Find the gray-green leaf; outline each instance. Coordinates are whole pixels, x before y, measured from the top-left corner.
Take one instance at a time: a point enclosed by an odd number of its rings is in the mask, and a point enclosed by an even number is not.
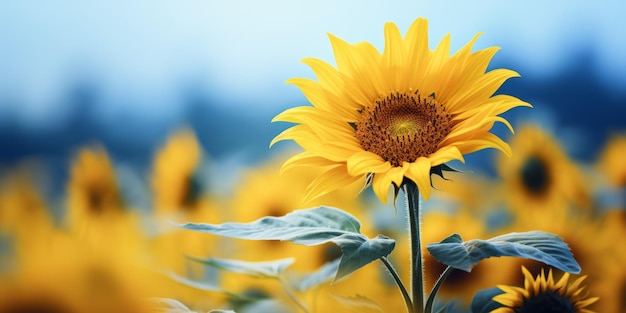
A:
[[[452,267],[470,272],[472,267],[480,261],[487,258],[494,257],[509,256],[526,258],[536,260],[564,271],[572,273],[579,273],[581,268],[574,258],[567,244],[558,236],[550,233],[539,231],[530,231],[519,233],[511,233],[486,240],[471,240],[464,242],[458,234],[452,235],[439,243],[431,243],[427,247],[432,256],[440,262]]]
[[[304,291],[328,281],[332,279],[337,271],[339,264],[340,259],[336,259],[336,260],[326,263],[317,270],[315,272],[298,277],[290,276],[289,280],[296,290],[300,291]]]
[[[183,277],[172,272],[167,275],[173,280],[183,285],[206,291],[225,292],[222,288],[218,286],[208,282],[200,282],[189,279],[185,277]]]
[[[177,226],[190,230],[202,232],[235,238],[253,240],[281,240],[309,246],[318,245],[330,242],[337,244],[342,249],[342,254],[337,272],[334,278],[334,282],[340,280],[361,267],[379,258],[387,255],[394,249],[395,240],[380,235],[375,238],[371,239],[364,235],[360,234],[360,223],[355,217],[342,210],[330,207],[321,206],[314,208],[294,211],[282,217],[265,217],[249,223],[198,224],[194,223],[189,223]]]
[[[250,262],[232,259],[208,258],[207,259],[192,257],[188,257],[195,261],[231,272],[237,273],[263,278],[276,278],[288,267],[294,262],[295,258],[289,258],[263,262]]]
[[[358,312],[363,313],[367,312],[372,313],[381,313],[385,311],[375,302],[371,299],[364,296],[358,295],[351,297],[333,295],[333,298],[349,309],[353,312]]]

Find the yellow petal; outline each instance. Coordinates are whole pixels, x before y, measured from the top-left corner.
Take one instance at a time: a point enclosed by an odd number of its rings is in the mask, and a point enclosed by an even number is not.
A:
[[[492,96],[495,91],[499,89],[506,80],[513,77],[520,77],[517,72],[507,69],[495,69],[484,75],[472,85],[464,88],[465,92],[460,92],[452,96],[449,101],[450,103],[450,111],[463,111],[468,110],[481,104]]]
[[[456,146],[446,146],[429,155],[430,163],[431,161],[431,166],[435,166],[440,165],[453,160],[459,160],[464,163],[464,159],[463,155],[460,151]]]
[[[593,297],[586,299],[577,301],[576,306],[578,308],[583,308],[592,304],[596,302],[601,298],[598,297]]]
[[[430,62],[432,52],[430,50],[428,44],[428,23],[426,19],[422,18],[417,18],[410,27],[405,38],[405,44],[408,50],[408,63],[407,65],[410,72],[409,79],[409,86],[415,88],[423,81],[427,67]]]
[[[296,167],[324,167],[335,164],[335,162],[320,157],[315,154],[308,151],[304,151],[288,159],[282,166],[280,170],[281,176],[283,173]]]
[[[292,127],[285,130],[280,133],[275,137],[274,137],[270,143],[270,148],[279,141],[286,140],[295,140],[299,145],[301,141],[303,143],[309,140],[312,142],[319,142],[319,138],[316,137],[314,133],[311,132],[309,128],[304,125],[296,125]]]
[[[352,145],[346,142],[326,142],[324,143],[320,143],[314,151],[319,155],[330,160],[338,162],[345,162],[354,154],[363,150],[359,145]]]
[[[337,65],[339,72],[354,80],[354,82],[344,79],[348,85],[346,87],[344,91],[349,92],[357,103],[366,104],[370,102],[371,96],[371,90],[375,90],[376,88],[375,84],[371,81],[371,76],[366,74],[369,68],[376,65],[369,64],[364,67],[364,56],[359,53],[359,51],[363,46],[352,46],[346,42],[330,34],[328,34],[334,52]]]
[[[316,76],[320,84],[323,88],[328,90],[336,94],[341,94],[345,83],[344,82],[340,73],[333,67],[329,64],[321,60],[314,58],[304,58],[301,62],[307,65],[312,69]]]
[[[297,110],[287,110],[278,115],[277,117],[282,120],[294,123],[307,124],[314,133],[323,141],[336,141],[340,140],[350,142],[358,142],[354,135],[354,130],[348,122],[336,119],[337,115],[322,109],[311,107],[298,107]]]
[[[438,77],[441,84],[435,87],[436,89],[436,96],[438,100],[443,103],[447,103],[447,100],[462,87],[459,83],[461,80],[465,78],[464,72],[468,62],[467,61],[470,57],[472,47],[474,43],[480,35],[480,33],[474,36],[472,40],[450,57],[441,69]]]
[[[387,204],[388,193],[390,186],[390,179],[384,175],[386,173],[379,173],[377,176],[375,173],[372,183],[372,189],[378,198],[383,204]]]
[[[372,184],[372,188],[374,192],[380,200],[381,202],[386,203],[388,196],[388,191],[390,186],[392,182],[396,184],[396,186],[400,186],[402,182],[406,172],[410,168],[410,163],[404,162],[403,167],[392,167],[386,172],[378,173],[374,175],[374,180]]]
[[[353,176],[369,174],[370,173],[379,173],[388,171],[391,167],[390,163],[384,160],[379,156],[375,154],[368,151],[361,151],[353,154],[347,161],[347,169],[349,174]]]
[[[499,47],[488,47],[490,48],[483,49],[471,54],[467,60],[463,68],[463,72],[458,74],[462,77],[457,83],[458,83],[459,90],[464,90],[470,86],[474,85],[476,80],[481,78],[484,75],[491,60],[495,54],[499,49]]]
[[[307,191],[304,197],[303,203],[309,202],[328,193],[356,182],[357,181],[362,179],[362,177],[355,177],[348,175],[344,164],[339,164],[330,167],[316,178],[307,188]]]
[[[432,57],[427,67],[424,80],[421,83],[421,88],[419,88],[423,95],[429,95],[432,93],[436,93],[440,85],[447,83],[440,78],[441,70],[445,65],[449,58],[450,48],[450,36],[448,33],[440,42],[438,46],[433,53]]]
[[[455,144],[463,154],[467,154],[481,150],[489,148],[495,148],[501,151],[508,157],[512,157],[512,152],[510,146],[500,138],[490,133],[484,133],[480,138],[474,139],[469,140],[455,143]]]
[[[404,90],[408,88],[408,77],[405,64],[406,64],[406,53],[400,32],[397,26],[393,23],[387,22],[384,27],[385,39],[385,46],[383,56],[383,61],[387,70],[386,76],[392,89],[397,89]]]
[[[406,174],[406,176],[416,183],[421,194],[424,200],[428,200],[430,195],[431,187],[430,173],[431,167],[430,160],[424,157],[420,157],[413,163],[411,163],[409,168]]]

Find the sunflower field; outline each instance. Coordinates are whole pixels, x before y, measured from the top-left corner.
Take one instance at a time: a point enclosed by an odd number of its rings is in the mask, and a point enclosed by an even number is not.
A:
[[[259,87],[242,77],[218,76],[206,84],[218,88],[221,81],[237,80],[237,90],[225,90],[226,96],[204,96],[201,78],[185,86],[184,96],[193,108],[164,127],[149,127],[124,113],[134,92],[121,86],[125,99],[106,117],[96,118],[107,106],[106,90],[93,87],[94,81],[86,78],[68,95],[70,111],[92,113],[65,118],[66,125],[27,133],[11,120],[21,103],[14,99],[12,76],[1,76],[0,106],[0,154],[0,313],[302,312],[515,313],[519,312],[626,313],[626,212],[626,135],[624,81],[615,96],[602,96],[603,88],[570,84],[567,73],[555,80],[566,87],[559,89],[535,77],[526,78],[513,62],[502,61],[508,51],[490,43],[497,28],[480,29],[469,19],[462,24],[472,32],[466,41],[449,34],[436,10],[426,14],[397,15],[399,21],[372,22],[371,36],[345,38],[334,32],[331,14],[322,52],[298,56],[305,70],[279,77],[296,98],[256,99]],[[281,47],[256,42],[258,51],[245,50],[241,67],[264,63],[261,51],[268,49],[281,60]],[[578,120],[594,121],[595,129],[558,127],[557,115],[565,122],[574,114]],[[260,118],[250,108],[269,101],[288,102]],[[285,11],[302,12],[301,19],[318,14],[315,8],[283,3]],[[160,110],[163,117],[174,113],[155,104],[138,108],[141,115]],[[108,119],[112,120],[103,132],[83,133]],[[598,94],[571,103],[584,88]],[[246,109],[230,106],[228,100],[253,103]],[[39,114],[46,120],[68,112],[56,111]],[[140,68],[150,52],[132,60]],[[226,109],[211,106],[213,101],[226,103]],[[284,25],[279,29],[304,35]],[[222,32],[236,34],[240,30],[227,28]],[[183,11],[191,19],[195,10]]]

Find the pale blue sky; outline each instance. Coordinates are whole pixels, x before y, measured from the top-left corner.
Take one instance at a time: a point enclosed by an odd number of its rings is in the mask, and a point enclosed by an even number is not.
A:
[[[209,1],[102,1],[98,3],[83,1],[0,1],[0,116],[31,125],[54,122],[49,118],[56,115],[59,124],[67,113],[62,100],[69,85],[81,79],[93,80],[100,86],[103,106],[95,109],[106,122],[122,112],[136,116],[137,120],[167,120],[182,113],[180,91],[192,81],[215,93],[217,104],[252,114],[258,109],[275,111],[302,101],[303,97],[297,89],[283,82],[290,77],[310,77],[312,72],[298,60],[310,56],[332,61],[332,52],[326,36],[327,31],[351,42],[367,40],[382,48],[384,21],[394,21],[404,32],[416,17],[427,17],[430,25],[431,47],[446,33],[451,32],[453,49],[459,48],[478,32],[484,33],[475,46],[481,48],[496,45],[503,47],[496,57],[523,64],[522,75],[530,78],[549,75],[563,66],[577,49],[592,46],[600,56],[596,74],[615,90],[624,90],[626,86],[626,38],[623,34],[626,2],[617,0],[607,1],[384,1],[360,0],[338,1]],[[20,105],[12,105],[11,99],[17,99]]]

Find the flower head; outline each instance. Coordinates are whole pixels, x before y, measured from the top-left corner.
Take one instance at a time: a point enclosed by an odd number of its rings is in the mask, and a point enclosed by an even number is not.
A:
[[[534,279],[529,271],[524,267],[521,268],[525,277],[524,288],[508,286],[498,286],[504,293],[497,295],[492,300],[503,305],[503,306],[491,312],[496,313],[544,313],[557,312],[562,313],[566,312],[575,313],[594,313],[585,308],[597,301],[598,297],[588,297],[585,291],[585,287],[581,285],[586,276],[582,276],[569,284],[569,274],[565,273],[556,283],[553,277],[552,270],[550,270],[547,277],[544,271]]]
[[[509,143],[516,154],[510,158],[504,158],[500,156],[497,160],[497,169],[503,181],[501,194],[505,196],[507,205],[511,209],[516,219],[527,219],[531,221],[540,223],[536,228],[552,226],[553,221],[545,218],[547,214],[554,214],[555,218],[565,219],[570,212],[570,208],[575,209],[582,213],[590,209],[591,201],[591,190],[584,174],[576,163],[569,156],[557,140],[548,132],[539,125],[527,124],[519,126],[516,134]]]
[[[200,166],[202,159],[202,149],[193,131],[188,129],[183,129],[172,134],[168,139],[166,144],[158,151],[153,164],[152,187],[154,194],[154,205],[157,213],[169,213],[179,211],[191,211],[196,207],[202,191],[199,184],[194,175]]]
[[[125,207],[118,185],[114,167],[106,151],[101,147],[95,148],[87,148],[81,149],[72,163],[69,180],[67,184],[67,201],[68,209],[67,218],[71,226],[73,227],[91,220],[102,218],[104,216],[115,216],[119,215],[124,211]]]
[[[427,19],[419,18],[412,25],[403,39],[395,23],[385,24],[385,47],[382,54],[368,42],[350,44],[329,34],[335,57],[337,68],[317,59],[309,58],[303,60],[316,74],[318,81],[297,78],[287,81],[300,88],[313,106],[305,106],[289,109],[276,116],[273,121],[293,122],[297,124],[275,137],[271,144],[281,140],[293,140],[306,150],[285,162],[284,170],[297,166],[310,166],[323,168],[324,172],[309,185],[309,197],[314,198],[342,186],[371,177],[373,190],[381,201],[386,201],[390,184],[400,187],[405,177],[416,183],[425,200],[430,196],[430,173],[441,173],[441,165],[452,160],[464,160],[462,155],[487,148],[496,148],[510,156],[510,146],[489,131],[496,122],[504,123],[512,130],[508,121],[498,115],[514,107],[530,105],[512,96],[492,94],[508,79],[519,75],[509,69],[497,69],[486,72],[490,60],[499,48],[493,47],[474,52],[470,51],[478,35],[457,52],[450,57],[450,37],[446,35],[433,52],[428,48]]]

